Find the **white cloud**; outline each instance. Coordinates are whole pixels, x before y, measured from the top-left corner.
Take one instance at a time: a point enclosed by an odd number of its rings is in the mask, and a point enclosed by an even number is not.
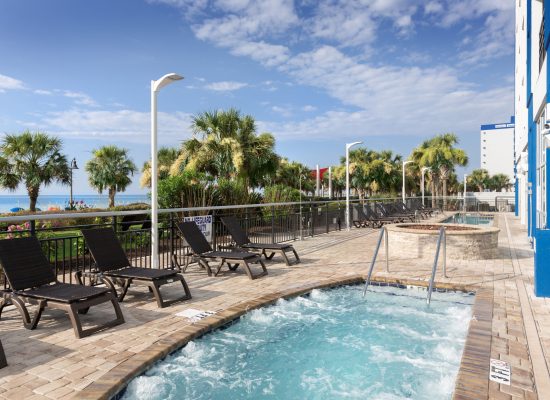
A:
[[[206,89],[216,91],[234,91],[248,86],[248,84],[247,83],[232,81],[221,81],[219,82],[214,82],[209,84],[205,86]]]
[[[272,106],[271,109],[274,112],[283,116],[284,117],[289,117],[292,115],[292,111],[290,107]]]
[[[318,109],[314,106],[310,105],[306,105],[302,107],[302,111],[308,112],[312,112],[317,110]]]
[[[74,100],[75,104],[80,105],[93,107],[97,107],[98,105],[97,104],[91,97],[84,93],[67,90],[63,91],[63,96]]]
[[[20,90],[25,89],[25,86],[22,81],[19,80],[5,75],[0,74],[0,91],[13,90]]]
[[[98,110],[91,111],[79,110],[71,110],[50,113],[44,116],[38,124],[50,133],[65,137],[96,138],[111,141],[125,141],[143,143],[149,143],[150,127],[150,113],[125,109],[116,111]],[[190,126],[192,118],[191,114],[180,112],[170,113],[158,112],[158,133],[160,142],[177,144],[182,140],[191,136]]]
[[[52,91],[48,90],[37,89],[32,92],[39,95],[51,95],[53,94]]]
[[[440,2],[436,1],[430,1],[424,6],[424,10],[426,14],[437,14],[441,13],[444,9],[442,4]]]

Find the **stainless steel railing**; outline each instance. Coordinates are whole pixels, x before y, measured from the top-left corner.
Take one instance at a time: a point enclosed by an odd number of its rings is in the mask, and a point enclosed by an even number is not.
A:
[[[437,268],[438,264],[439,256],[442,244],[443,244],[443,271],[444,277],[447,277],[446,270],[446,228],[442,226],[439,231],[438,239],[437,244],[431,276],[429,283],[427,298],[427,304],[429,305],[431,301],[431,297],[433,290],[434,282]]]
[[[368,274],[363,293],[363,298],[366,294],[367,290],[370,283],[372,274],[376,261],[381,244],[384,238],[385,246],[386,268],[387,273],[389,271],[388,236],[388,232],[386,227],[381,227],[380,232],[377,244],[371,263]]]

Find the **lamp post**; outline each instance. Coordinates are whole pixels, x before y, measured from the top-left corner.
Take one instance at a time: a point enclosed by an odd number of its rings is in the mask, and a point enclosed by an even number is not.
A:
[[[463,207],[465,213],[466,211],[466,202],[467,184],[467,180],[468,174],[464,174],[464,191],[463,196],[464,200],[464,205]]]
[[[360,141],[357,142],[347,143],[346,146],[346,209],[345,213],[346,221],[346,230],[350,232],[350,209],[349,190],[350,192],[349,183],[350,185],[349,178],[349,152],[350,148],[356,145],[364,143]]]
[[[157,93],[164,87],[176,81],[184,79],[180,75],[173,73],[169,73],[157,80],[151,80],[151,160],[151,204],[152,208],[151,213],[151,262],[152,268],[159,269],[158,248],[159,250],[158,237],[158,190],[157,186],[158,176],[157,131]]]
[[[69,208],[72,209],[74,201],[73,200],[73,170],[78,169],[79,169],[77,165],[76,160],[74,157],[69,167],[70,171],[70,193]]]
[[[423,167],[421,170],[421,185],[422,201],[422,205],[425,206],[425,172],[431,169],[428,167]]]
[[[402,166],[402,200],[403,204],[405,204],[406,198],[405,189],[406,191],[405,178],[405,166],[408,164],[414,162],[412,161],[403,161]]]

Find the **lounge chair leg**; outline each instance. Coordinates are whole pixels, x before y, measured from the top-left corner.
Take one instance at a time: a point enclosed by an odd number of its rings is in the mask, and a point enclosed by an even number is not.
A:
[[[248,275],[249,279],[254,280],[255,278],[252,273],[250,269],[249,264],[248,265],[247,261],[243,260],[243,264],[245,269],[246,274]]]
[[[264,248],[263,252],[262,252],[266,259],[266,260],[270,260],[274,257],[275,253],[276,252],[273,252],[268,256]]]
[[[58,307],[64,309],[68,312],[76,338],[81,338],[89,336],[94,333],[105,329],[111,327],[125,323],[124,318],[117,299],[111,292],[105,293],[105,299],[110,300],[115,310],[116,318],[102,325],[83,330],[79,315],[81,309],[90,308],[91,305],[101,304],[102,301],[98,302],[96,300],[91,303],[89,301],[82,303],[74,303],[67,307]]]
[[[78,310],[79,315],[80,314],[84,315],[88,313],[89,309],[89,307],[81,309]]]
[[[208,262],[209,261],[207,261],[203,259],[199,259],[198,261],[200,265],[201,265],[206,269],[208,276],[212,276],[212,274],[213,274],[210,266]]]
[[[219,273],[221,269],[225,263],[226,262],[225,258],[222,258],[219,265],[218,266],[215,273],[214,272],[214,276],[217,276]],[[229,263],[228,264],[229,266]]]
[[[118,298],[118,302],[122,302],[132,282],[132,279],[130,278],[128,279],[123,280],[122,291]]]
[[[290,266],[291,264],[287,256],[285,251],[283,250],[281,250],[281,254],[283,258],[284,259],[287,266]]]
[[[152,282],[150,286],[148,286],[150,291],[151,292],[152,292],[156,300],[158,307],[161,308],[165,307],[165,305],[163,301],[162,296],[160,292],[158,284],[156,282]]]
[[[24,302],[15,295],[11,295],[10,298],[11,303],[18,309],[22,317],[24,326],[27,329],[32,330],[36,329],[38,323],[41,317],[41,315],[47,303],[46,300],[40,300],[37,302],[38,308],[33,318],[31,319],[30,315]]]
[[[298,255],[298,254],[294,248],[292,246],[292,251],[296,259],[296,263],[300,263],[301,261]]]
[[[0,369],[5,367],[8,365],[7,362],[6,358],[2,345],[1,341],[0,343]]]

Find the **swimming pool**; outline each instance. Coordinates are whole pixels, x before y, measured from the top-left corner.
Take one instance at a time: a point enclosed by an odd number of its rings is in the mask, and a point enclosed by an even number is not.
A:
[[[490,215],[470,214],[457,213],[452,216],[440,222],[445,223],[465,224],[472,225],[477,225],[492,226],[494,217]]]
[[[279,301],[274,305],[249,312],[235,323],[193,341],[158,363],[143,375],[131,381],[123,395],[122,399],[228,399],[243,398],[304,399],[363,398],[376,399],[442,399],[451,398],[471,315],[472,296],[460,293],[434,293],[430,308],[425,303],[426,291],[416,288],[372,287],[365,298],[361,297],[362,286],[349,286],[326,290],[315,290],[308,296]]]

